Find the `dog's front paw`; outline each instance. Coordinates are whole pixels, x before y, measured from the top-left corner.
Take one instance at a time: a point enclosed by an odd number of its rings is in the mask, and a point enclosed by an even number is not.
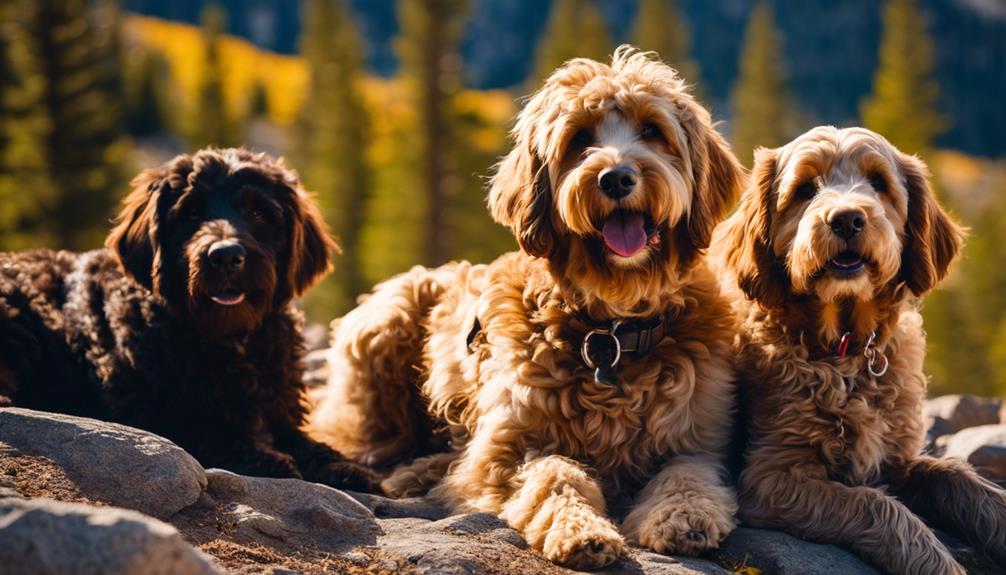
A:
[[[455,452],[436,454],[419,458],[409,464],[397,467],[381,483],[382,488],[389,497],[397,498],[414,497],[425,495],[441,481],[446,474],[449,466],[458,457]]]
[[[383,494],[380,481],[374,473],[366,467],[350,461],[340,461],[338,462],[331,462],[323,465],[306,477],[306,479],[320,483],[339,489],[378,494]]]
[[[717,501],[693,494],[689,497],[679,494],[667,498],[646,509],[635,509],[625,520],[623,528],[629,540],[636,544],[664,554],[696,555],[706,550],[715,548],[735,528],[734,509]]]
[[[608,519],[591,513],[573,513],[553,523],[545,538],[542,551],[549,560],[569,568],[579,570],[586,570],[602,568],[616,561],[623,554],[624,540],[613,524]]]
[[[203,464],[207,467],[217,466],[227,469],[239,474],[253,476],[279,478],[303,478],[293,457],[289,455],[269,449],[250,449],[248,450],[240,450],[223,460],[212,459]]]
[[[883,549],[875,549],[872,559],[886,572],[897,573],[903,573],[907,575],[925,575],[938,573],[942,575],[965,575],[969,573],[946,548],[932,535],[932,544],[926,545],[922,549],[915,547],[910,550],[903,548],[892,553]],[[927,537],[920,541],[915,544],[924,542]]]
[[[405,498],[422,496],[429,492],[439,479],[430,481],[428,478],[406,471],[395,470],[391,475],[382,481],[380,485],[385,494],[389,497],[394,498]]]
[[[998,565],[1006,565],[1006,537],[985,536],[988,532],[1001,534],[1006,533],[1006,491],[996,486],[985,484],[982,508],[982,513],[985,519],[985,524],[991,526],[987,533],[977,533],[977,543]],[[1002,411],[1003,415],[1006,416],[1006,411]]]

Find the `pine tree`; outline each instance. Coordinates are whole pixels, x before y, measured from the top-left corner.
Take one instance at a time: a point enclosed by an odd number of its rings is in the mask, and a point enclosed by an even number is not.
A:
[[[997,356],[1004,348],[996,348],[997,341],[1001,347],[1006,341],[1000,339],[1006,332],[1000,331],[998,324],[988,328],[979,324],[963,295],[972,291],[972,287],[959,285],[949,286],[945,285],[927,296],[922,308],[927,336],[925,366],[925,373],[931,377],[929,388],[930,395],[940,395],[950,393],[968,393],[989,394],[993,392],[994,377],[1006,374],[1006,370],[999,369],[996,361],[1006,356]],[[982,312],[993,321],[1003,317],[1001,308],[997,313],[989,309]],[[987,356],[994,360],[990,363],[986,361]],[[956,277],[949,282],[956,283]]]
[[[640,0],[637,12],[634,34],[636,46],[643,50],[656,51],[664,62],[676,69],[689,85],[693,86],[693,92],[697,93],[700,82],[699,66],[689,55],[690,45],[690,34],[688,26],[683,16],[677,9],[675,0]]]
[[[1006,393],[1006,284],[1006,259],[1002,247],[1006,241],[1006,196],[991,197],[973,220],[964,257],[949,281],[927,297],[923,309],[927,334],[926,370],[932,377],[933,392],[964,392],[994,395]],[[999,176],[999,186],[1006,190],[1006,177]]]
[[[400,93],[378,104],[385,114],[387,122],[382,122],[383,131],[372,156],[373,184],[364,211],[366,215],[361,230],[361,270],[366,285],[372,285],[423,261],[425,254],[424,240],[426,236],[426,199],[421,184],[420,164],[421,150],[417,149],[416,120],[412,104],[399,101],[405,95]]]
[[[874,74],[873,93],[861,103],[861,116],[866,127],[882,134],[904,152],[926,156],[931,152],[934,138],[946,128],[945,120],[937,111],[938,87],[932,74],[933,46],[915,0],[887,0],[883,13],[884,33],[881,41],[878,66]],[[969,310],[961,294],[979,289],[992,272],[988,269],[974,269],[976,277],[945,286],[927,297],[924,313],[928,334],[927,371],[933,375],[933,388],[939,391],[958,391],[989,392],[987,375],[995,376],[998,366],[987,361],[988,353],[997,351],[991,345],[999,334],[999,321],[1003,310]],[[969,248],[974,253],[984,252],[980,239]],[[982,226],[987,230],[997,229],[997,221]],[[999,258],[993,255],[991,259],[978,256],[989,264]]]
[[[169,65],[163,56],[150,49],[136,49],[132,60],[128,62],[125,81],[126,123],[131,136],[145,137],[169,131],[171,125],[169,96],[171,92]]]
[[[933,44],[926,32],[924,21],[918,9],[916,0],[888,0],[884,10],[884,32],[880,48],[879,63],[874,75],[873,92],[862,104],[861,113],[865,126],[884,135],[898,148],[908,153],[924,154],[930,150],[934,137],[943,131],[946,126],[945,120],[937,111],[938,87],[932,74],[933,60]]]
[[[451,207],[451,226],[452,242],[451,259],[479,262],[490,262],[504,252],[516,250],[516,243],[508,229],[495,223],[487,210],[485,185],[492,166],[508,150],[507,123],[487,116],[487,94],[470,92],[457,99],[455,111],[455,134],[460,145],[455,147],[454,157],[458,167],[458,193]]]
[[[608,60],[613,49],[613,41],[602,16],[593,0],[554,0],[546,29],[539,38],[536,54],[533,79],[536,86],[567,60],[577,57],[588,57],[602,62]]]
[[[263,118],[268,117],[270,106],[268,93],[264,84],[262,81],[256,81],[253,86],[252,92],[248,104],[248,117],[253,118]]]
[[[750,16],[742,48],[739,73],[732,95],[733,114],[732,131],[733,149],[743,164],[751,166],[754,148],[759,146],[772,147],[784,144],[790,134],[791,110],[791,99],[787,92],[780,34],[774,25],[771,5],[766,2],[761,2],[754,7]]]
[[[400,0],[399,5],[399,21],[403,26],[398,48],[405,83],[413,97],[417,115],[418,163],[419,184],[424,193],[426,218],[423,261],[431,266],[445,262],[450,255],[449,202],[456,192],[457,175],[451,162],[453,147],[457,144],[452,133],[452,119],[453,99],[461,88],[461,63],[458,48],[467,14],[467,0]]]
[[[326,219],[343,249],[332,275],[310,295],[306,303],[309,312],[320,317],[333,317],[349,310],[358,294],[365,290],[361,274],[360,236],[366,198],[371,185],[367,154],[369,139],[369,124],[362,91],[362,58],[361,41],[347,4],[342,0],[304,0],[303,9],[305,26],[300,49],[310,69],[309,93],[299,123],[298,163],[306,186],[318,194]]]
[[[965,390],[969,392],[1001,397],[1006,394],[1006,368],[1002,367],[1006,365],[1006,316],[1002,316],[1003,320],[995,333],[994,337],[989,343],[989,351],[988,356],[989,362],[994,368],[991,378],[977,381],[984,381],[989,383],[980,387],[970,386]]]
[[[48,245],[54,241],[53,230],[45,214],[52,209],[55,191],[48,177],[43,142],[47,129],[47,123],[41,103],[44,80],[35,70],[30,51],[30,41],[25,25],[34,15],[34,8],[29,3],[6,0],[0,2],[0,251],[8,251]]]
[[[44,146],[45,161],[55,188],[55,198],[49,218],[53,225],[58,246],[79,250],[100,246],[115,205],[131,170],[128,164],[128,146],[122,130],[120,81],[117,77],[121,62],[118,52],[118,7],[114,4],[104,4],[102,12],[94,12],[94,3],[87,0],[51,0],[34,4],[30,28],[34,43],[34,62],[45,81],[41,101],[47,124]],[[99,23],[101,18],[106,19],[103,33]]]
[[[221,57],[221,36],[226,30],[226,11],[216,4],[209,4],[203,11],[201,16],[205,48],[200,85],[198,89],[196,111],[193,115],[194,122],[190,129],[191,133],[190,142],[193,148],[201,148],[206,146],[229,147],[238,144],[237,130],[225,98],[223,84],[223,63]]]

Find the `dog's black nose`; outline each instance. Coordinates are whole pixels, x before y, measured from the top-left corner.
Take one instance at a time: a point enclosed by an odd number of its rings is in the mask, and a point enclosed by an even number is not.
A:
[[[609,168],[601,171],[598,177],[598,185],[604,194],[613,199],[620,199],[630,194],[635,187],[637,180],[637,175],[633,168],[626,166],[620,166],[613,168]]]
[[[226,240],[222,241],[218,241],[212,244],[207,254],[209,262],[213,267],[223,271],[232,272],[240,271],[244,266],[246,255],[246,249],[239,243],[232,240]]]
[[[850,239],[858,234],[865,228],[867,220],[865,214],[860,210],[847,210],[832,214],[829,224],[833,232],[840,237],[846,239]]]

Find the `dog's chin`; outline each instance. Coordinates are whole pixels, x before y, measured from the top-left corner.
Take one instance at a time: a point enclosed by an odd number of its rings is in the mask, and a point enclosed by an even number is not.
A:
[[[626,269],[640,268],[645,266],[650,261],[653,251],[651,247],[647,247],[630,256],[623,256],[606,249],[605,254],[606,261],[614,267]]]
[[[620,209],[616,209],[609,214],[598,227],[598,248],[602,252],[606,262],[615,267],[628,269],[641,267],[647,264],[655,252],[659,251],[663,236],[662,226],[657,225],[649,214]]]
[[[248,301],[247,292],[235,289],[226,289],[208,294],[208,298],[212,303],[222,307],[224,309],[242,305]]]
[[[875,287],[870,272],[871,262],[863,256],[857,253],[849,251],[835,254],[824,263],[813,276],[813,291],[822,302],[832,302],[837,300],[850,298],[862,301],[869,301],[874,297]]]
[[[211,338],[237,336],[251,332],[260,326],[264,313],[266,296],[256,291],[247,291],[235,288],[225,288],[221,289],[207,289],[190,295],[190,312],[193,322],[199,325],[202,333]]]

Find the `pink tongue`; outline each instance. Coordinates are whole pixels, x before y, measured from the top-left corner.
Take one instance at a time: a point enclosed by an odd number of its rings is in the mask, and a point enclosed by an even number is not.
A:
[[[602,228],[602,235],[608,248],[623,257],[629,257],[640,251],[647,244],[647,237],[644,227],[644,219],[642,214],[637,212],[616,212],[609,217]]]

